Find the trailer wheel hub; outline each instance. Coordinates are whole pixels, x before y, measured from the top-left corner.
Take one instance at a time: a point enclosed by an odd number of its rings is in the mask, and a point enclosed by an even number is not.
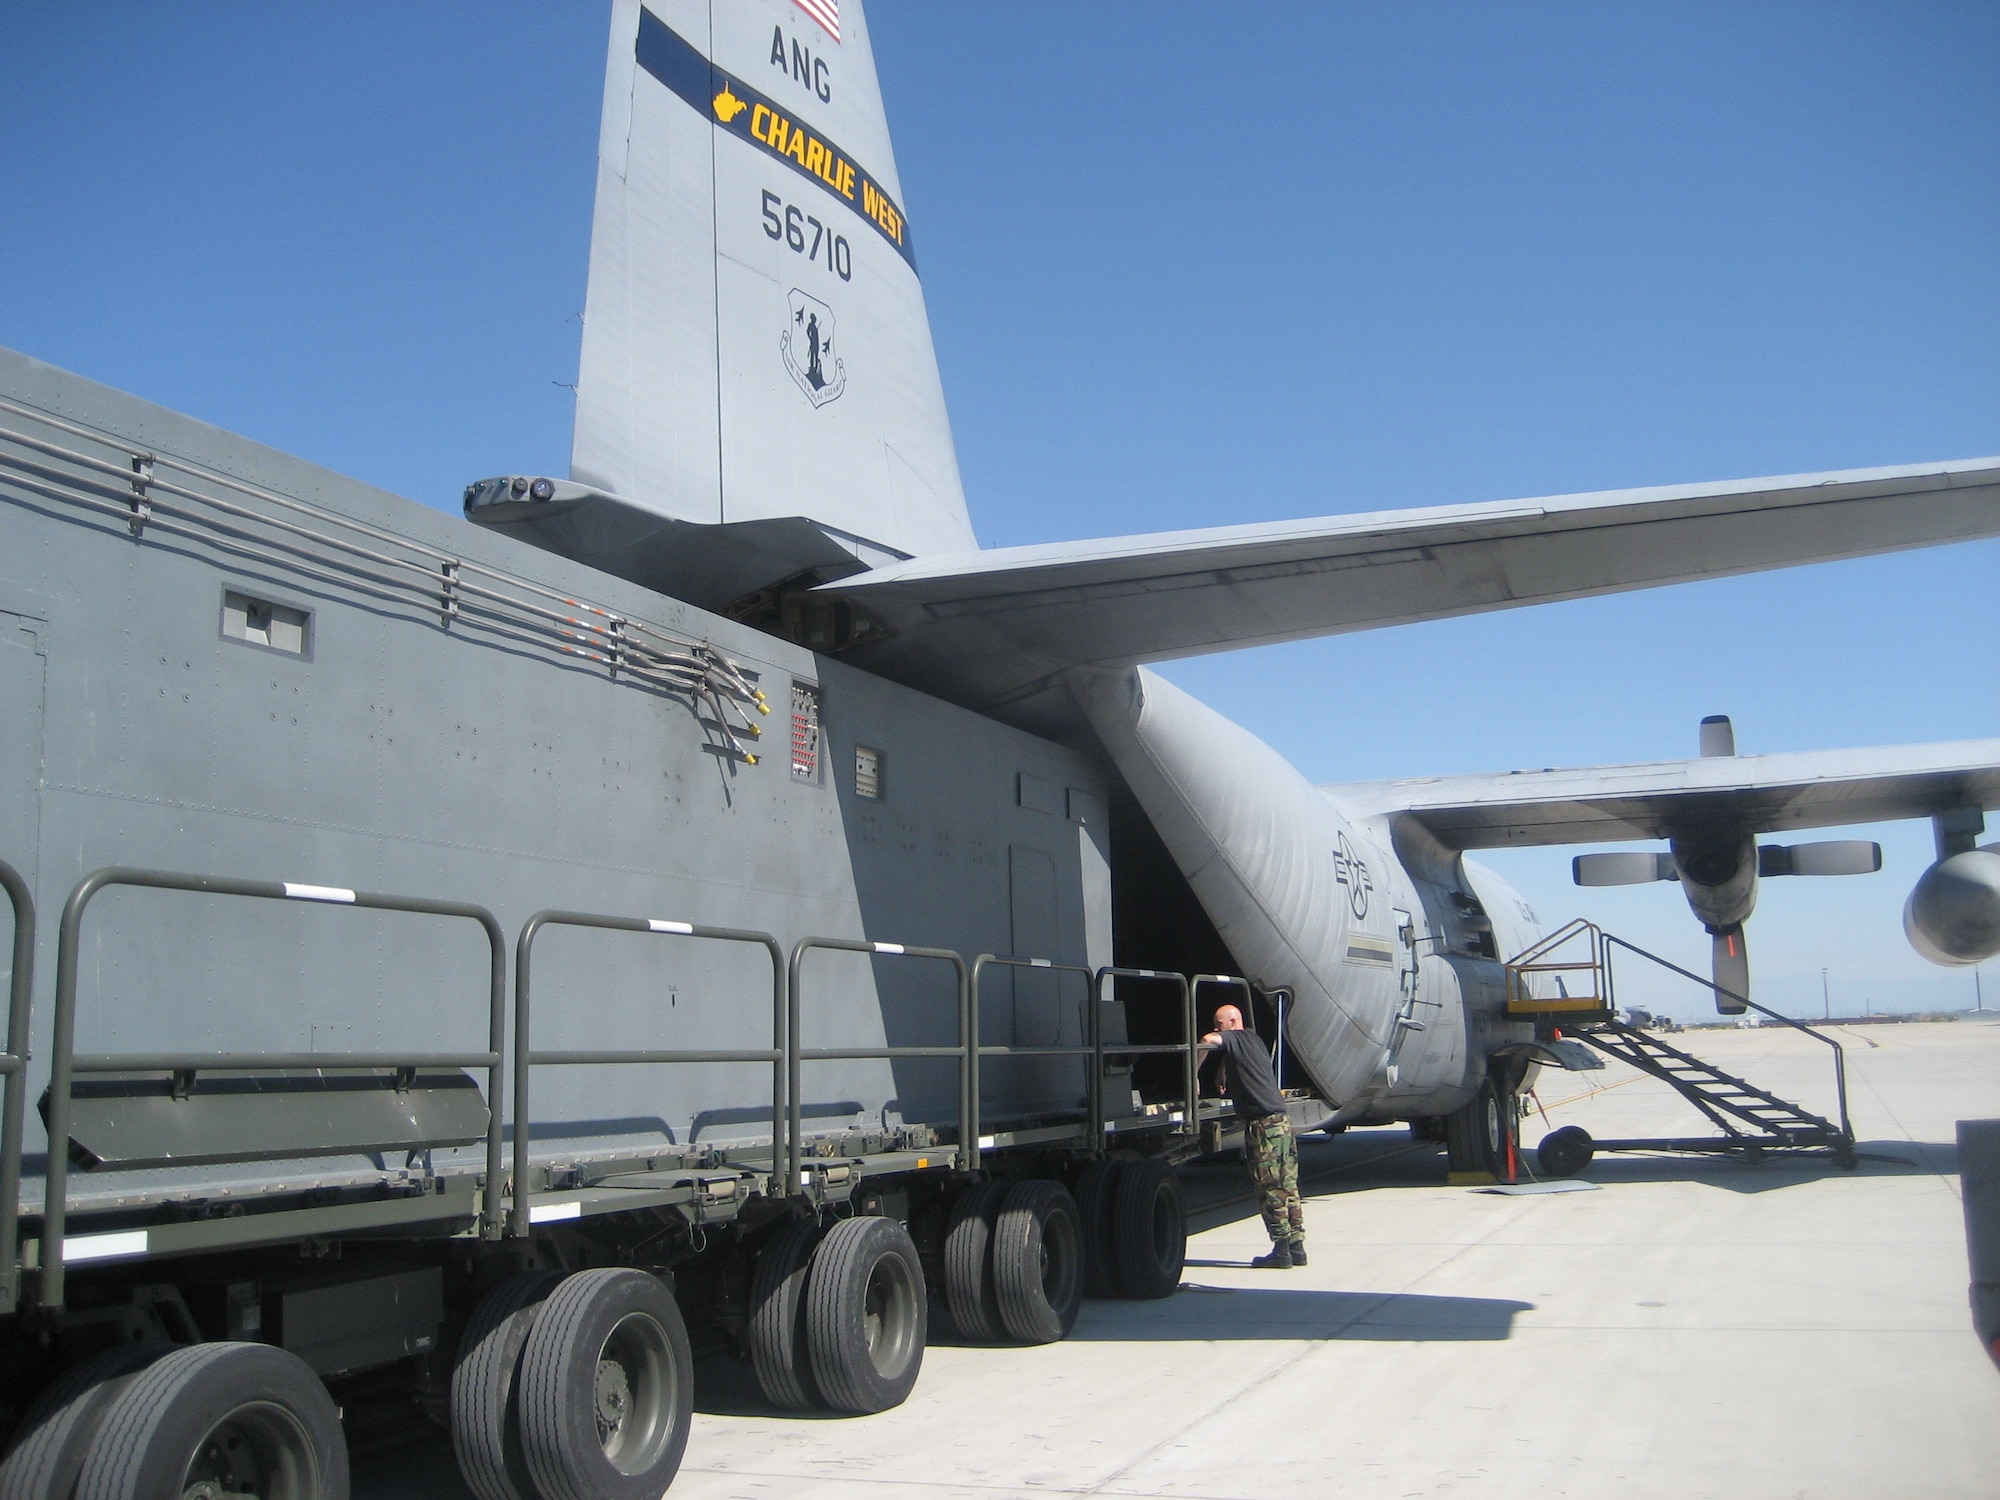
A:
[[[600,1439],[608,1448],[619,1432],[630,1408],[631,1398],[630,1384],[624,1365],[615,1359],[602,1359],[597,1366],[594,1390],[596,1422]]]

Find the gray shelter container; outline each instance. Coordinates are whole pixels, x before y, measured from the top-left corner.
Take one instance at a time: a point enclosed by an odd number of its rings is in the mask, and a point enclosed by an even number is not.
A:
[[[0,855],[27,876],[42,914],[29,1100],[46,1087],[58,912],[80,878],[106,865],[134,866],[473,902],[492,910],[510,939],[534,911],[552,908],[761,930],[785,945],[816,934],[1096,965],[1110,962],[1109,850],[1102,771],[1070,750],[5,350],[0,352]],[[76,1044],[82,1052],[478,1051],[486,1046],[488,952],[477,924],[334,905],[113,888],[89,907],[80,955]],[[759,948],[554,928],[539,938],[533,967],[536,1048],[762,1048],[772,1045],[770,961]],[[769,1139],[768,1064],[538,1068],[531,1109],[537,1157]],[[144,1118],[79,1099],[75,1137],[96,1168],[72,1177],[74,1204],[241,1192],[397,1170],[394,1159],[185,1167],[201,1136],[158,1105]],[[804,961],[801,1038],[809,1048],[955,1043],[956,996],[947,966],[819,951]],[[801,1092],[809,1131],[955,1121],[957,1077],[949,1060],[808,1063]],[[985,1041],[1041,1046],[1085,1041],[1083,986],[1075,976],[998,971],[983,986]],[[1082,1105],[1085,1073],[1078,1059],[994,1058],[983,1071],[984,1117],[997,1124]],[[42,1124],[30,1109],[24,1204],[39,1203]],[[438,1171],[480,1169],[477,1144],[435,1154]]]

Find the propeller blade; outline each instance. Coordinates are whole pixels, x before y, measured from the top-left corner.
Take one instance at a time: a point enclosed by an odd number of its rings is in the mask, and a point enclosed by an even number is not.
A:
[[[1726,714],[1705,717],[1701,722],[1699,734],[1699,753],[1702,758],[1729,757],[1736,755],[1735,740],[1732,722]]]
[[[1749,995],[1749,969],[1746,946],[1742,928],[1739,924],[1713,935],[1711,956],[1712,978],[1717,990],[1715,998],[1718,1014],[1742,1015],[1748,1007],[1743,1003]]]
[[[1677,871],[1671,854],[1614,852],[1574,856],[1572,864],[1574,884],[1583,887],[1619,886],[1678,879]]]
[[[1881,845],[1868,841],[1838,840],[1789,846],[1766,845],[1759,848],[1759,876],[1830,876],[1874,873],[1882,868]]]

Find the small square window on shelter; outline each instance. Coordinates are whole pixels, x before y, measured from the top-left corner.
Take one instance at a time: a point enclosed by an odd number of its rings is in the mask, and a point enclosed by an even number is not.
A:
[[[855,793],[858,797],[880,800],[884,794],[884,758],[878,749],[857,745],[855,756]]]
[[[225,638],[299,657],[310,657],[312,638],[312,613],[308,611],[256,598],[240,591],[226,588],[223,595],[221,633]]]

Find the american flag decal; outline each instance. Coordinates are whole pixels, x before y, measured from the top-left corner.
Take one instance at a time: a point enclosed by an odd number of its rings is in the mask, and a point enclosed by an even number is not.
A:
[[[840,39],[838,0],[795,0],[796,4],[828,32],[837,43]]]

